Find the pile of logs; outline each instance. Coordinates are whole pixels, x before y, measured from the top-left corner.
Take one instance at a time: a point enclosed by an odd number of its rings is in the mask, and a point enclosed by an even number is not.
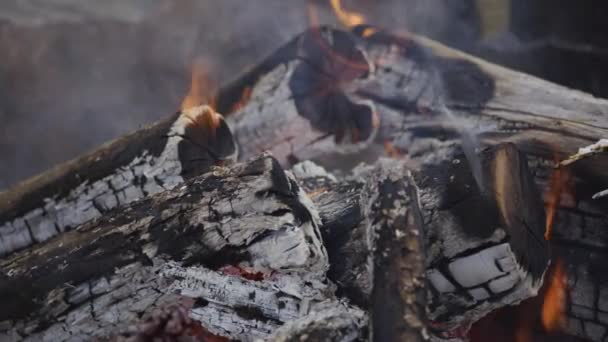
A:
[[[466,340],[470,327],[491,312],[542,294],[551,268],[558,260],[566,266],[567,289],[558,333],[601,342],[608,336],[608,281],[605,263],[608,241],[606,199],[593,195],[608,188],[607,155],[600,152],[556,168],[556,163],[608,135],[608,102],[479,60],[421,37],[386,32],[373,27],[358,26],[351,33],[323,27],[305,32],[219,93],[216,109],[205,105],[184,110],[171,117],[108,144],[86,156],[60,166],[0,194],[0,340],[63,341],[97,340],[128,341],[164,340],[383,341]],[[556,172],[570,177],[555,180]],[[235,106],[247,94],[247,103]]]

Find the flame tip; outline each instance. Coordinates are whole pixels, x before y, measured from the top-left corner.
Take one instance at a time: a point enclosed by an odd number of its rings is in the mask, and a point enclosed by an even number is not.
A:
[[[330,0],[330,4],[337,18],[341,24],[349,28],[352,28],[356,26],[364,24],[366,22],[366,18],[362,14],[346,10],[342,6],[341,0]]]

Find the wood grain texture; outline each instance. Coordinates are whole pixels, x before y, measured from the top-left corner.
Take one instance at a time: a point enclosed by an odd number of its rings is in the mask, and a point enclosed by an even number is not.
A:
[[[236,151],[230,130],[221,116],[208,107],[202,106],[185,111],[105,145],[90,154],[66,163],[24,182],[5,192],[0,193],[0,256],[48,239],[53,236],[75,228],[113,209],[149,195],[173,188],[187,179],[205,172],[213,165],[236,159]]]
[[[374,302],[374,288],[377,284],[372,265],[383,256],[371,252],[381,245],[394,256],[380,271],[401,270],[399,262],[416,254],[396,250],[389,239],[369,233],[380,224],[382,233],[390,234],[390,217],[381,216],[372,224],[373,202],[386,196],[369,170],[349,175],[349,171],[361,162],[374,165],[384,153],[383,145],[387,143],[396,151],[392,155],[413,171],[413,178],[395,183],[402,187],[400,217],[418,211],[423,221],[405,221],[408,230],[423,230],[425,273],[427,280],[430,330],[454,338],[474,321],[498,307],[513,304],[536,293],[546,264],[545,243],[532,244],[539,230],[539,201],[518,199],[536,197],[549,191],[554,162],[608,135],[608,101],[506,69],[446,47],[421,37],[377,30],[373,35],[363,35],[362,26],[349,33],[323,27],[303,33],[219,94],[218,111],[228,113],[245,91],[252,93],[247,102],[226,118],[242,160],[270,150],[280,165],[289,166],[305,160],[313,160],[342,178],[319,173],[314,180],[300,180],[319,210],[325,247],[329,248],[328,277],[337,283],[338,294],[368,310]],[[607,200],[593,200],[592,195],[608,187],[607,156],[601,154],[569,166],[577,199],[563,198],[558,208],[550,247],[552,260],[563,258],[570,281],[567,312],[569,333],[596,340],[608,331],[607,280],[593,274],[606,274]],[[207,317],[229,317],[233,323],[213,323],[217,330],[242,325],[266,335],[280,323],[255,326],[230,313],[231,309],[213,304],[206,309]],[[13,236],[15,221],[23,233],[35,218],[22,210],[4,230],[12,238],[1,240],[6,245],[27,246],[33,239]],[[397,304],[392,313],[418,309]],[[524,233],[521,222],[532,225],[533,234]],[[301,318],[304,325],[315,324],[317,317]],[[398,286],[402,278],[394,277],[385,286]],[[70,192],[81,182],[64,182]],[[28,187],[19,187],[15,194],[28,195]],[[487,156],[479,150],[504,152]],[[504,189],[517,189],[504,198]],[[514,213],[537,208],[519,216]],[[531,252],[534,245],[544,253]],[[404,243],[414,238],[406,233]],[[397,205],[387,200],[386,207]],[[201,170],[193,168],[192,177]],[[162,127],[171,127],[171,119]]]
[[[312,203],[272,157],[263,156],[230,169],[218,168],[175,189],[149,197],[30,249],[19,252],[1,261],[0,296],[3,302],[1,338],[35,340],[43,338],[55,340],[88,339],[97,336],[103,337],[126,328],[130,321],[182,296],[199,300],[192,312],[212,332],[235,338],[264,337],[280,324],[307,314],[317,303],[333,299],[332,292],[325,279],[328,261],[318,228],[319,217]]]

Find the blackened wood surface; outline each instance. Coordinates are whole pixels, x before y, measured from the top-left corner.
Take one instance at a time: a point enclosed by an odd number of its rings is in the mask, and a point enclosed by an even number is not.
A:
[[[235,159],[236,151],[230,130],[222,118],[209,107],[203,106],[190,109],[102,146],[90,154],[66,163],[22,183],[0,194],[0,256],[45,240],[53,236],[72,229],[102,215],[110,210],[149,195],[173,188],[185,180],[209,170],[212,165]]]
[[[386,168],[391,170],[377,180],[379,195],[372,207],[372,231],[377,234],[373,260],[373,287],[371,309],[371,330],[373,341],[428,341],[429,335],[427,330],[425,268],[422,218],[418,206],[418,198],[413,180],[407,173],[399,163],[394,163]]]
[[[263,156],[247,163],[229,168],[218,168],[173,190],[149,197],[27,250],[16,253],[0,261],[0,297],[4,305],[0,318],[0,339],[48,339],[56,341],[108,336],[125,329],[136,319],[183,297],[190,298],[195,302],[188,312],[211,332],[233,338],[265,337],[285,322],[307,315],[316,308],[315,304],[335,300],[332,289],[324,278],[328,267],[326,252],[321,242],[318,214],[312,204],[293,179],[285,173],[274,158]]]
[[[535,182],[547,203],[554,163],[608,135],[608,101],[495,65],[415,35],[395,34],[380,30],[370,35],[360,28],[351,35],[329,29],[306,32],[271,58],[257,77],[250,77],[251,82],[239,86],[252,88],[251,101],[228,118],[233,127],[244,157],[266,149],[272,151],[283,164],[312,159],[331,169],[350,169],[360,161],[371,162],[384,154],[382,144],[389,142],[401,157],[411,161],[411,167],[423,169],[425,164],[447,167],[451,162],[469,163],[465,156],[475,149],[512,142],[526,157]],[[606,200],[592,200],[592,195],[608,187],[608,181],[603,171],[608,166],[608,157],[602,155],[570,167],[575,199],[565,193],[556,214],[551,244],[554,254],[567,259],[572,285],[568,300],[573,305],[568,311],[577,335],[589,337],[583,328],[585,324],[607,330],[604,293],[608,287],[607,280],[590,274],[605,274],[608,270],[599,260],[605,259],[607,208]],[[487,292],[479,291],[474,293],[483,302]],[[494,243],[506,237],[492,236]],[[320,111],[313,116],[310,111]]]
[[[349,169],[361,161],[373,162],[383,153],[382,144],[387,143],[413,168],[426,172],[435,167],[448,171],[450,165],[472,163],[467,157],[477,148],[510,142],[527,155],[530,170],[541,192],[547,193],[554,162],[607,135],[608,101],[597,98],[491,64],[414,35],[398,35],[379,30],[369,35],[358,27],[353,34],[329,29],[312,30],[301,35],[220,94],[218,111],[227,113],[245,92],[252,92],[248,102],[228,118],[243,160],[269,149],[284,166],[302,160],[315,159],[329,168]],[[606,279],[591,274],[605,274],[606,240],[606,202],[592,200],[591,195],[608,187],[605,174],[606,156],[599,156],[571,167],[576,201],[562,201],[556,217],[552,245],[566,261],[572,284],[568,299],[572,305],[567,309],[576,333],[586,336],[586,325],[606,329]],[[497,234],[486,237],[492,241],[470,239],[456,249],[439,249],[434,253],[457,263],[451,267],[467,266],[471,257],[503,260],[503,264],[495,269],[497,279],[509,276],[493,286],[499,291],[512,287],[516,268],[509,261],[512,255],[506,235]],[[421,206],[430,208],[424,222],[444,231],[448,239],[453,234],[459,236],[478,227],[445,225],[441,218],[427,219],[441,212],[434,207],[446,194],[421,189]],[[487,290],[465,288],[469,297],[464,306],[468,312],[477,302],[486,303]],[[452,290],[441,275],[430,269],[426,272],[448,291]],[[446,320],[449,326],[463,323],[449,320],[456,315],[449,312],[439,320]],[[477,316],[489,307],[484,306],[472,315]],[[17,225],[27,231],[27,225],[19,220]],[[441,177],[458,176],[441,171]],[[474,175],[469,175],[469,182],[475,183]],[[451,254],[456,250],[469,252]],[[499,305],[513,303],[509,300]]]

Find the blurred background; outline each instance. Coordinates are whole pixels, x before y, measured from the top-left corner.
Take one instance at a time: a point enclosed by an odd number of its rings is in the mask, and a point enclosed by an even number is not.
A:
[[[175,112],[188,89],[193,61],[204,61],[212,78],[221,85],[229,82],[309,26],[308,6],[315,6],[321,23],[339,26],[326,0],[1,0],[0,5],[0,190],[64,161],[82,154],[100,144]],[[608,95],[608,20],[608,2],[597,0],[575,1],[545,0],[343,0],[343,7],[364,14],[368,23],[391,29],[413,31],[502,64],[572,87],[604,97]]]

